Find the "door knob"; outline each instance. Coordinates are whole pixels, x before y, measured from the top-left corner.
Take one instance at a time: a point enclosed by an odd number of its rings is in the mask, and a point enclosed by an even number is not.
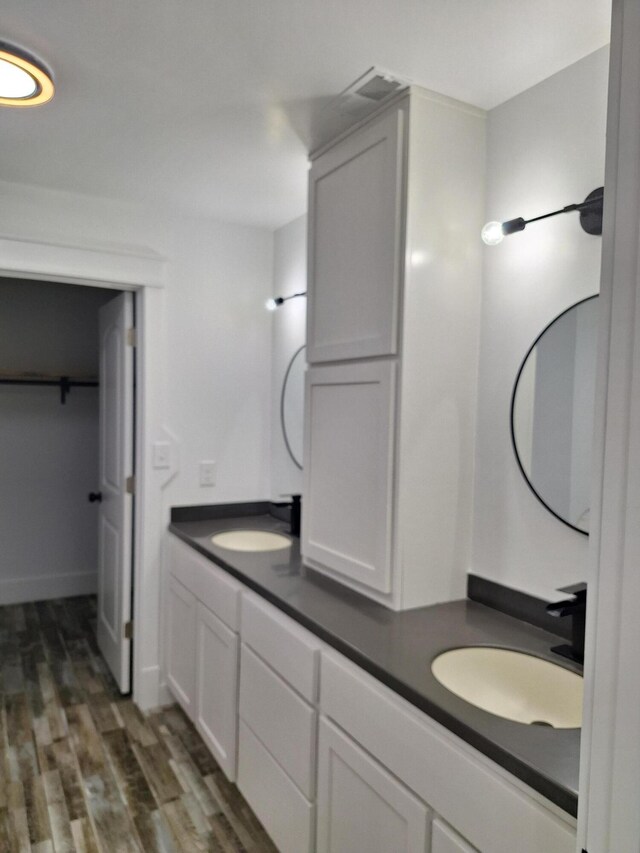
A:
[[[93,503],[96,502],[100,503],[102,500],[102,493],[100,492],[90,492],[88,496],[89,502]]]

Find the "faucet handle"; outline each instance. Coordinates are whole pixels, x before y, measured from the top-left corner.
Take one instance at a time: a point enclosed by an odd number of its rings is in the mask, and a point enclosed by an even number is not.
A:
[[[557,591],[570,595],[570,599],[546,605],[546,612],[550,615],[556,617],[570,616],[572,624],[570,645],[565,644],[553,647],[551,651],[582,664],[584,659],[585,625],[587,594],[587,583],[581,582],[561,588]]]

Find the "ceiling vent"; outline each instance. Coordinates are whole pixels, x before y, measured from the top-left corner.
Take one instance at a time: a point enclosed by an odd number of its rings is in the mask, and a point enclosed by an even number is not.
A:
[[[355,90],[355,95],[376,101],[380,101],[390,95],[395,93],[405,87],[404,83],[387,75],[383,75],[375,72],[374,68],[374,74]]]
[[[410,86],[410,81],[375,67],[372,67],[352,83],[322,109],[314,130],[313,149],[320,147],[374,111],[387,100]]]

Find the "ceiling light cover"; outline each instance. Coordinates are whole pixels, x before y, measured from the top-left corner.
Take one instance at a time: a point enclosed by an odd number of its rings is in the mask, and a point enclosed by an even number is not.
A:
[[[55,89],[51,76],[47,70],[33,58],[20,49],[0,42],[0,106],[23,107],[37,106],[48,102],[53,97]]]

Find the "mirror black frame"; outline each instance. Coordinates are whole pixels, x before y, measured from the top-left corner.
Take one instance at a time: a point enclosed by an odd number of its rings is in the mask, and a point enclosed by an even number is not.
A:
[[[599,297],[599,292],[573,304],[563,311],[544,327],[527,351],[517,373],[511,397],[510,412],[510,428],[512,445],[518,466],[527,485],[543,506],[554,516],[566,526],[585,536],[589,536],[589,532],[581,529],[560,515],[543,499],[530,480],[521,461],[518,451],[515,434],[514,420],[516,396],[519,380],[530,355],[546,332],[557,322],[569,312],[583,304]]]
[[[280,416],[281,428],[286,449],[291,459],[297,468],[302,471],[303,467],[302,463],[298,461],[291,447],[287,433],[284,408],[285,395],[288,379],[296,359],[305,348],[306,350],[306,344],[304,344],[296,350],[290,360],[284,375],[281,392],[280,401]]]

